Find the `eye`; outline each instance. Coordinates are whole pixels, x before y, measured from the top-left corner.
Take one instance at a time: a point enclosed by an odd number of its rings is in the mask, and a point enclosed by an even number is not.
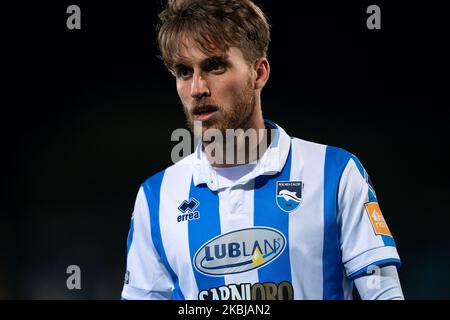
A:
[[[225,71],[227,66],[224,62],[216,60],[210,60],[205,67],[205,71],[210,72],[221,73]]]
[[[192,74],[192,70],[189,68],[185,66],[177,66],[175,69],[176,76],[181,78],[185,79],[189,78]]]

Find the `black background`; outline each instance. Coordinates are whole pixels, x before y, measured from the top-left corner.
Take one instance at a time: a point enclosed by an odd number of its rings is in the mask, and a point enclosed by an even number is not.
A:
[[[3,174],[0,231],[0,298],[49,299],[116,299],[120,297],[125,267],[126,239],[134,200],[140,184],[149,176],[171,164],[170,153],[175,143],[170,141],[172,130],[184,127],[184,118],[176,92],[174,80],[156,57],[156,36],[154,27],[161,2],[57,1],[41,3],[25,3],[3,7],[3,90],[1,126]],[[263,92],[262,105],[265,117],[281,125],[290,135],[316,142],[345,148],[358,156],[371,176],[384,214],[395,237],[403,265],[399,272],[405,297],[411,299],[450,299],[450,240],[448,152],[447,134],[448,124],[448,37],[446,12],[437,0],[415,4],[405,1],[386,2],[310,1],[258,1],[271,20],[273,39],[269,53],[271,77]],[[82,272],[82,289],[70,291],[66,287],[66,267],[72,264],[80,265]],[[381,7],[382,30],[368,30],[366,9],[372,3]],[[81,30],[68,30],[66,9],[71,3],[81,6]]]

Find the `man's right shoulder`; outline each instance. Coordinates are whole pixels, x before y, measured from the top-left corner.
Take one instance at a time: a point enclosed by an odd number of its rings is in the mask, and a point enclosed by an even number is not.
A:
[[[168,167],[164,169],[159,171],[146,179],[142,184],[142,187],[151,189],[160,187],[164,179],[167,183],[176,184],[191,183],[192,176],[194,164],[194,159],[195,154],[191,154],[183,159]]]

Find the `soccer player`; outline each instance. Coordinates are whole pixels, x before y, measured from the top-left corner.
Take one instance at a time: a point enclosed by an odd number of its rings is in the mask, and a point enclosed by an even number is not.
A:
[[[354,284],[362,299],[404,299],[397,272],[400,261],[394,240],[380,210],[375,192],[367,173],[357,157],[344,150],[291,137],[278,124],[262,118],[261,91],[269,79],[270,69],[267,53],[270,40],[270,28],[265,15],[256,4],[249,0],[186,0],[169,2],[160,16],[158,40],[161,56],[167,68],[175,77],[177,88],[189,126],[193,131],[196,124],[201,124],[200,141],[194,153],[145,181],[138,191],[127,242],[127,268],[122,299],[257,300],[308,299],[351,299]],[[238,133],[230,139],[207,139],[210,135],[221,134],[225,137],[230,129],[242,132],[254,132],[256,139]],[[244,161],[239,161],[239,155],[243,155]]]

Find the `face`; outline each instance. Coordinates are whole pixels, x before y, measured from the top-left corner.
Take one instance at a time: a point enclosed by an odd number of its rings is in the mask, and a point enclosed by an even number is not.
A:
[[[233,47],[224,54],[219,52],[207,56],[194,46],[187,46],[182,55],[184,61],[178,61],[173,68],[176,79],[177,91],[182,102],[188,125],[193,130],[194,121],[202,121],[203,134],[209,128],[219,129],[224,134],[226,129],[234,129],[241,128],[246,130],[255,109],[255,92],[250,64],[245,59],[240,49]]]

